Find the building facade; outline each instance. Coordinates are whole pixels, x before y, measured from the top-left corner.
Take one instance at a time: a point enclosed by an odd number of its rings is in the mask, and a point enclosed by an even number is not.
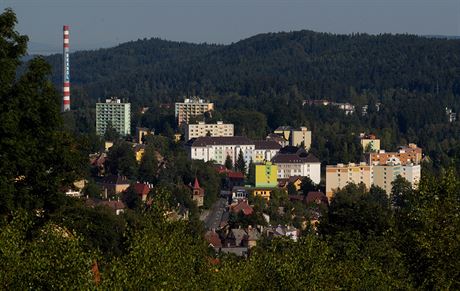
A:
[[[371,134],[367,135],[363,134],[360,135],[360,140],[362,148],[364,153],[367,152],[379,152],[380,150],[380,139],[377,139],[375,135]]]
[[[120,135],[125,136],[131,134],[131,108],[130,103],[125,103],[115,97],[111,97],[113,98],[108,99],[103,103],[96,103],[96,133],[101,136],[104,135],[107,129],[108,125],[111,125]]]
[[[187,124],[185,130],[185,141],[195,138],[207,136],[234,136],[234,124],[225,124],[221,121],[219,121],[215,124],[207,124],[204,122],[199,122],[196,124]]]
[[[201,116],[207,112],[210,112],[214,110],[214,104],[206,101],[197,97],[192,98],[188,98],[184,99],[184,102],[179,102],[175,103],[175,117],[179,126],[184,124],[188,124],[191,117]]]
[[[318,158],[317,158],[312,154],[307,155],[295,153],[283,153],[279,152],[271,161],[278,166],[278,179],[286,179],[290,177],[295,176],[309,177],[315,184],[319,184],[321,181],[321,164]]]
[[[267,140],[263,141],[254,141],[255,148],[253,156],[253,162],[256,163],[262,163],[266,161],[271,161],[272,158],[278,153],[281,148],[280,144],[272,140]]]
[[[326,168],[326,195],[329,200],[333,197],[334,191],[338,190],[346,186],[347,184],[352,183],[357,184],[364,183],[369,190],[373,181],[372,166],[370,166],[365,163],[356,164],[352,163],[347,164],[349,165],[340,164],[334,165],[328,165]]]
[[[190,140],[187,144],[187,149],[189,158],[197,160],[202,160],[206,162],[213,161],[218,164],[225,164],[225,161],[228,155],[234,165],[237,160],[240,152],[241,151],[246,164],[247,169],[253,156],[255,148],[254,142],[247,138],[242,136],[222,137],[212,137],[206,136],[204,137],[199,137],[194,140]]]
[[[278,167],[270,162],[266,162],[262,164],[256,164],[255,167],[255,187],[257,188],[262,187],[266,187],[268,188],[273,187],[273,188],[277,186],[278,184],[278,179],[277,181],[278,173]]]
[[[368,153],[366,156],[367,163],[373,165],[383,165],[387,163],[387,161],[393,158],[397,158],[401,163],[401,165],[414,164],[420,164],[422,157],[422,149],[415,144],[411,143],[407,146],[404,146],[399,148],[397,152],[385,152],[383,149],[378,152],[374,153]]]
[[[298,147],[302,145],[307,150],[311,149],[312,136],[311,131],[308,130],[307,127],[301,127],[297,129],[293,128],[289,126],[280,126],[273,132],[276,134],[282,137],[286,140],[289,141],[289,145]]]

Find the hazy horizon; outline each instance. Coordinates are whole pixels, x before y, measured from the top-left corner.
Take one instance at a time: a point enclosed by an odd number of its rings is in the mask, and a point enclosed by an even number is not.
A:
[[[320,1],[280,0],[235,0],[230,2],[222,0],[154,0],[150,1],[144,0],[34,0],[0,0],[0,8],[10,7],[16,12],[18,19],[17,29],[20,33],[28,35],[30,40],[30,54],[40,54],[60,53],[62,45],[62,25],[69,24],[71,31],[71,51],[84,50],[112,47],[125,42],[154,37],[167,40],[203,43],[229,44],[262,33],[305,30],[340,34],[361,33],[377,34],[384,33],[405,33],[426,36],[460,36],[460,0],[402,0],[398,1],[368,0],[324,0]]]

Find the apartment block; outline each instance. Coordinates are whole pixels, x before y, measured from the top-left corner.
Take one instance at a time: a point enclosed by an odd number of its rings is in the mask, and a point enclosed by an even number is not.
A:
[[[370,166],[365,163],[356,164],[354,163],[350,163],[347,165],[343,164],[331,165],[326,166],[326,195],[330,201],[333,196],[333,192],[344,187],[348,184],[351,183],[357,184],[364,183],[367,189],[371,187],[373,179],[372,172],[372,166]]]
[[[206,112],[210,112],[214,110],[214,104],[204,100],[197,97],[189,98],[184,99],[184,102],[179,102],[175,103],[175,117],[179,126],[184,124],[188,124],[191,117],[203,116]]]
[[[410,164],[402,165],[401,161],[398,158],[394,157],[390,159],[383,165],[377,165],[373,167],[374,175],[374,185],[378,186],[384,189],[389,196],[392,190],[392,183],[397,177],[399,175],[404,178],[410,183],[415,190],[418,186],[420,181],[421,175],[421,166],[412,163]]]
[[[120,135],[125,136],[131,134],[131,108],[130,103],[126,103],[115,97],[105,100],[105,103],[96,103],[96,133],[101,136],[105,134],[108,125],[110,124]]]
[[[273,157],[271,161],[278,166],[278,179],[286,179],[290,177],[295,176],[309,177],[314,183],[319,184],[321,180],[321,164],[318,158],[311,154],[306,153],[303,148],[293,147],[288,147],[281,149],[275,157]]]
[[[240,136],[222,137],[212,137],[206,136],[204,137],[199,137],[191,140],[186,144],[189,158],[198,160],[202,160],[206,162],[211,161],[218,164],[225,164],[225,160],[229,155],[234,165],[237,160],[240,152],[242,152],[247,168],[252,158],[255,148],[254,142],[248,138]]]
[[[234,136],[234,124],[225,124],[221,121],[219,121],[215,124],[207,124],[204,122],[199,122],[196,124],[187,124],[185,130],[185,141],[195,138],[207,136]]]
[[[400,147],[397,152],[385,152],[383,149],[378,152],[374,153],[368,153],[366,156],[367,163],[373,165],[381,165],[386,164],[387,161],[393,158],[397,158],[403,166],[409,164],[420,164],[422,157],[422,149],[415,144],[411,143],[409,145]]]

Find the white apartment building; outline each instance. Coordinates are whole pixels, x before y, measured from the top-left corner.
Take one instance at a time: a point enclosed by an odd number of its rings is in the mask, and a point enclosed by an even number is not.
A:
[[[193,138],[203,137],[208,135],[217,137],[222,136],[234,136],[234,124],[225,124],[221,121],[219,121],[215,124],[207,124],[204,122],[199,122],[196,124],[187,124],[185,131],[185,142]]]
[[[319,184],[321,180],[321,164],[318,158],[317,158],[312,154],[307,155],[295,153],[278,153],[271,161],[278,166],[278,179],[286,179],[290,177],[295,176],[309,177],[314,183]]]
[[[189,124],[190,117],[194,117],[201,116],[205,113],[214,110],[214,104],[204,100],[197,97],[192,98],[188,98],[184,99],[184,102],[175,102],[175,117],[179,126],[183,124]]]
[[[237,160],[240,152],[242,152],[247,168],[253,156],[255,148],[254,142],[247,138],[242,136],[220,137],[212,137],[206,136],[204,137],[199,137],[194,140],[190,140],[187,147],[189,158],[197,160],[209,161],[213,161],[218,164],[225,164],[225,160],[229,155],[234,165]]]
[[[125,136],[131,134],[131,108],[130,103],[124,103],[119,99],[115,97],[109,98],[111,99],[106,99],[105,103],[96,103],[96,133],[101,136],[105,134],[108,124],[110,124],[120,135]]]
[[[365,163],[356,164],[354,163],[349,163],[348,165],[340,164],[334,165],[330,165],[326,166],[326,195],[330,201],[333,196],[334,192],[342,188],[351,183],[358,184],[362,183],[365,184],[367,189],[370,189],[373,181],[372,172],[372,166],[370,166]]]

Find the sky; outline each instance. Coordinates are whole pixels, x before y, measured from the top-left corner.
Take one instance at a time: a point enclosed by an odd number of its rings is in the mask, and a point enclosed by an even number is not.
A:
[[[298,30],[307,29],[321,32],[342,33],[362,32],[374,34],[383,33],[407,33],[423,35],[441,35],[456,36],[460,35],[460,0],[226,0],[0,0],[0,8],[12,7],[18,18],[17,30],[21,33],[28,35],[30,40],[29,54],[47,54],[61,51],[62,43],[62,28],[64,24],[70,25],[70,33],[71,51],[114,46],[124,42],[141,38],[159,37],[163,39],[201,43],[202,42],[228,44],[260,33]]]

